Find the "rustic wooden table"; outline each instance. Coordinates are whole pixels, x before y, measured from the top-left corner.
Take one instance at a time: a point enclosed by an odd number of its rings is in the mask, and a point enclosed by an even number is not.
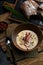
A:
[[[36,56],[38,57],[32,58],[27,58],[21,61],[17,62],[17,65],[43,65],[43,52],[40,53]],[[19,25],[17,24],[10,24],[8,27],[7,31],[7,35],[8,37],[12,37],[12,32],[16,27],[17,26]],[[7,49],[4,42],[2,43],[0,43],[0,45],[1,45],[3,50],[6,51]],[[41,44],[39,48],[38,46],[38,50],[43,50],[43,39]]]

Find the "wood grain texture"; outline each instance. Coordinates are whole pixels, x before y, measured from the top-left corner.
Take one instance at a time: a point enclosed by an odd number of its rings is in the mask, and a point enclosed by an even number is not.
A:
[[[23,60],[19,62],[17,62],[17,65],[43,65],[43,52],[41,53],[35,58],[28,58]],[[9,34],[10,37],[12,35],[12,31],[17,27],[15,26],[19,26],[16,24],[10,24],[9,29],[7,31]],[[37,49],[39,50],[43,50],[43,40],[39,48]],[[10,31],[10,29],[11,29],[11,30]]]
[[[41,53],[35,58],[31,58],[25,59],[17,63],[19,65],[43,65],[43,53]]]
[[[16,63],[19,65],[43,65],[43,53],[41,53],[35,58],[28,58],[23,60],[19,62]],[[19,26],[16,24],[10,24],[8,29],[7,32],[9,35],[7,36],[11,36],[12,35],[12,31],[17,27],[15,26]],[[38,49],[38,50],[42,50],[43,48],[43,40],[42,43]],[[11,30],[10,31],[10,29],[11,29]]]
[[[0,22],[7,21],[8,24],[7,18],[8,20],[8,18],[11,14],[9,12],[7,13],[1,14],[0,17]]]
[[[27,58],[18,62],[17,61],[17,65],[43,65],[43,52],[41,53],[40,53],[36,56],[38,57],[32,58]],[[17,24],[13,24],[15,23],[8,25],[7,34],[7,36],[12,37],[12,31],[19,25]],[[40,46],[41,47],[38,47],[39,52],[41,50],[43,50],[43,40]],[[4,50],[6,50],[6,46],[4,48],[4,46],[3,43],[4,44],[3,42],[2,46]]]

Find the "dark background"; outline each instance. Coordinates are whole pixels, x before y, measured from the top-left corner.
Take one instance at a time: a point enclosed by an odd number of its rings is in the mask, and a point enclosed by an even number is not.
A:
[[[2,50],[0,47],[0,65],[10,65],[10,61],[7,60],[6,55]],[[15,3],[15,0],[0,0],[0,14],[7,12],[8,11],[4,9],[2,5],[4,1],[10,2],[11,3]],[[36,16],[35,19],[31,21],[33,24],[42,25],[43,27],[43,21],[39,20],[38,21]],[[19,11],[19,6],[20,2],[24,1],[23,0],[19,0],[21,1],[16,5],[18,5],[17,8]]]

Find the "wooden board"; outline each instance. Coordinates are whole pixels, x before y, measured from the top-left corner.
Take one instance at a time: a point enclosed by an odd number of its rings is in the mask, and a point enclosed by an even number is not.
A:
[[[43,52],[41,53],[40,53],[36,56],[38,57],[32,58],[27,58],[18,62],[17,61],[17,65],[43,65]],[[12,37],[12,32],[16,27],[17,26],[19,25],[17,24],[10,24],[9,26],[8,24],[7,35],[7,36]],[[7,50],[4,42],[2,43],[0,43],[4,51],[6,51]],[[43,40],[41,44],[39,48],[38,46],[38,50],[43,50]]]
[[[43,65],[43,52],[41,53],[35,58],[28,58],[21,61],[16,64],[21,65]],[[9,35],[7,36],[11,36],[12,35],[12,31],[16,28],[17,25],[18,27],[18,24],[10,24],[9,28],[8,28],[7,32]],[[38,50],[42,50],[43,48],[43,40],[39,48],[38,49]],[[10,31],[10,29],[11,29],[11,30]]]

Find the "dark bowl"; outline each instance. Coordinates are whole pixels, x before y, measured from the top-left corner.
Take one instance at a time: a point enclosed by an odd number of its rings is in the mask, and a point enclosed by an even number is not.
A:
[[[25,51],[31,51],[37,48],[38,44],[39,46],[42,41],[42,33],[40,29],[36,26],[32,24],[20,24],[20,25],[16,27],[17,28],[13,31],[12,35],[12,39],[14,46],[20,50]],[[38,42],[37,46],[32,49],[28,50],[26,50],[18,46],[16,42],[16,37],[19,32],[23,30],[31,30],[37,34],[38,38]]]

